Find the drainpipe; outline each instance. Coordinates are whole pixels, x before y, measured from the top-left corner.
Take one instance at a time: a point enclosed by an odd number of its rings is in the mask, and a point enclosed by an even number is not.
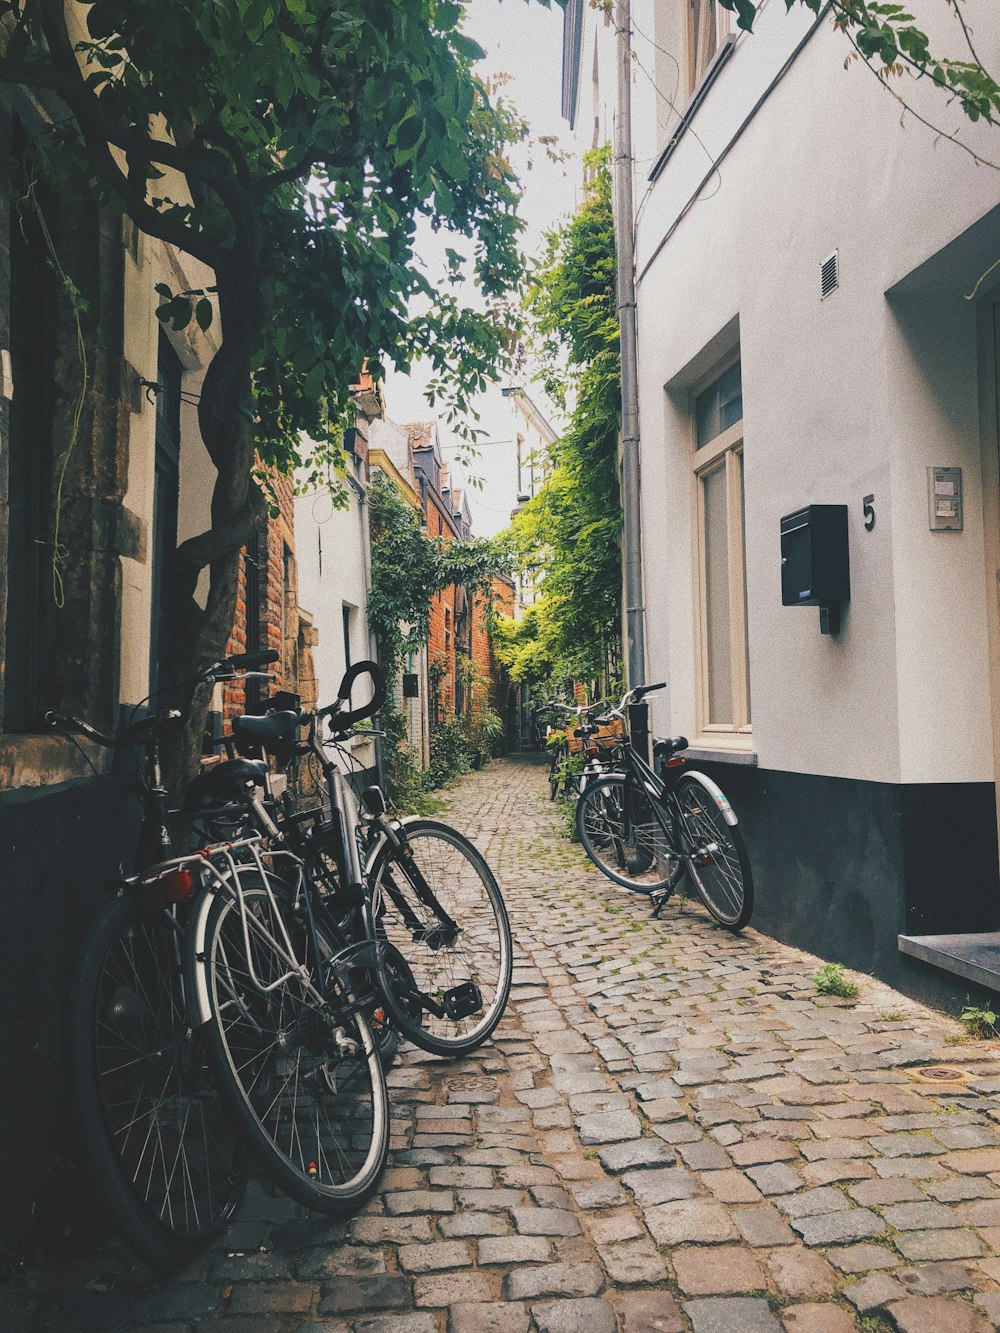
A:
[[[376,659],[375,640],[368,625],[368,603],[371,591],[371,569],[369,513],[367,499],[367,488],[348,471],[346,475],[346,481],[355,494],[357,501],[362,564],[362,579],[365,602],[364,611],[370,658]],[[376,782],[380,785],[384,785],[384,761],[381,737],[377,733],[374,738]],[[376,730],[378,725],[376,718]]]
[[[641,535],[638,389],[633,202],[633,162],[631,124],[631,0],[615,0],[615,18],[617,37],[617,103],[614,140],[614,213],[617,260],[617,303],[620,327],[622,395],[622,459],[623,549],[627,679],[631,687],[645,682],[644,614]]]

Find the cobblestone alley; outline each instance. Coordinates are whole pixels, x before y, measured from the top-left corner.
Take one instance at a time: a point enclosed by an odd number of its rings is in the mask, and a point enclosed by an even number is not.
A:
[[[509,904],[516,948],[512,1005],[493,1045],[456,1066],[408,1049],[391,1073],[395,1148],[381,1195],[355,1220],[331,1228],[257,1184],[218,1249],[171,1284],[157,1287],[113,1245],[83,1263],[44,1262],[0,1288],[0,1331],[133,1328],[168,1333],[515,1333],[675,1333],[841,1333],[851,1329],[975,1333],[1000,1324],[1000,1054],[995,1044],[951,1045],[959,1025],[869,981],[857,1002],[818,997],[812,982],[816,961],[749,931],[737,939],[714,927],[700,906],[680,900],[653,922],[645,902],[606,882],[558,832],[561,817],[544,799],[544,769],[509,760],[463,779],[443,816],[474,837],[496,871]],[[946,1063],[967,1071],[968,1082],[937,1085],[919,1080],[916,1067]]]

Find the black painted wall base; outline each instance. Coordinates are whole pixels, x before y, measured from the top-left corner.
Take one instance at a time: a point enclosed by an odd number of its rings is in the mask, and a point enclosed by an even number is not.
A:
[[[124,808],[126,793],[87,780],[47,789],[10,791],[0,794],[0,864],[3,868],[3,892],[0,921],[0,1065],[4,1077],[0,1106],[0,1247],[23,1238],[35,1202],[52,1174],[63,1166],[71,1139],[65,1075],[64,1024],[69,983],[80,941],[104,901],[101,884],[131,862],[134,847],[109,807],[109,790]]]
[[[964,1001],[970,985],[898,952],[898,934],[986,932],[1000,927],[1000,908],[995,791],[992,783],[899,785],[794,773],[719,763],[696,764],[720,784],[737,811],[754,868],[757,902],[752,925],[769,935],[878,978],[908,994],[952,1008]]]

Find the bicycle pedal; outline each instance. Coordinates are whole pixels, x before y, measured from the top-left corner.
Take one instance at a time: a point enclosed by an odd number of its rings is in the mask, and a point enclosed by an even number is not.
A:
[[[482,1010],[483,1006],[483,999],[478,987],[471,981],[459,985],[441,995],[441,1004],[447,1017],[453,1021],[458,1021]]]

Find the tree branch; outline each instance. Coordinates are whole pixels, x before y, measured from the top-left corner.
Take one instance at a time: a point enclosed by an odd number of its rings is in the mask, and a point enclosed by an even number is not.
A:
[[[61,83],[58,90],[73,112],[87,141],[93,144],[100,138],[130,155],[177,170],[186,178],[195,178],[215,190],[233,213],[239,212],[243,199],[239,193],[234,169],[223,155],[210,149],[190,150],[173,143],[125,127],[104,111],[98,95],[89,89],[66,28],[62,0],[40,0],[42,30]],[[171,242],[189,248],[174,236]]]
[[[900,104],[904,111],[909,114],[939,137],[946,139],[970,155],[976,163],[1000,171],[1000,163],[984,158],[971,147],[957,137],[957,132],[950,133],[935,125],[910,106],[901,95],[891,86],[859,48],[852,34],[844,29],[847,37],[860,59],[887,92]]]
[[[977,53],[973,44],[971,34],[960,9],[960,0],[952,0],[952,6],[962,30],[966,43],[975,63],[985,72],[985,68]]]

